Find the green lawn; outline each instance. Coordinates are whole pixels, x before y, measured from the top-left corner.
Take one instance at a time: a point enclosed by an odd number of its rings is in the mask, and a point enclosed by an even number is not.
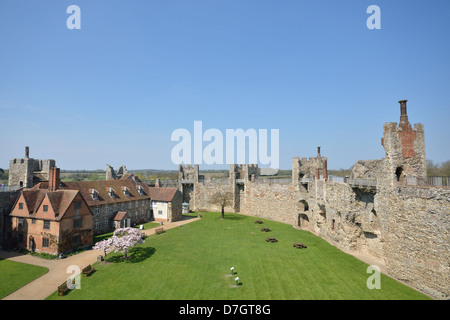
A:
[[[32,281],[48,272],[48,269],[43,267],[26,264],[13,261],[0,259],[0,299],[10,294]]]
[[[147,237],[146,243],[133,249],[132,258],[126,262],[120,259],[121,254],[108,254],[109,264],[95,264],[96,272],[87,278],[81,278],[81,290],[74,290],[63,297],[58,297],[55,292],[49,299],[129,299],[174,300],[185,299],[236,300],[325,299],[427,299],[428,297],[386,276],[381,275],[381,289],[369,290],[365,284],[370,274],[366,273],[368,265],[332,246],[322,239],[306,231],[296,230],[292,226],[267,220],[261,225],[253,223],[257,218],[233,214],[226,214],[226,220],[220,220],[220,213],[203,213],[203,219],[167,231],[162,234]],[[297,249],[292,246],[294,242],[301,242],[307,245],[308,249]],[[269,236],[278,238],[278,242],[272,243],[264,241]],[[233,287],[236,275],[240,278],[238,287]],[[230,267],[235,267],[235,276],[230,277]],[[270,232],[260,232],[261,227],[271,228]]]

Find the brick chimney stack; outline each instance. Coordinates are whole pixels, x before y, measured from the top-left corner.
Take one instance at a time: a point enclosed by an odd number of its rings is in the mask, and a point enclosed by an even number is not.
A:
[[[399,101],[400,105],[400,109],[401,113],[400,118],[400,123],[399,125],[401,126],[409,124],[409,122],[407,114],[407,106],[406,104],[408,100],[401,100]]]
[[[29,158],[29,148],[27,145],[25,148],[25,157],[26,159]]]
[[[328,180],[327,165],[327,159],[324,159],[323,164],[323,178],[324,180]]]
[[[49,183],[48,187],[49,191],[55,191],[59,188],[60,182],[60,168],[58,168],[55,166],[54,166],[50,168],[49,175]]]

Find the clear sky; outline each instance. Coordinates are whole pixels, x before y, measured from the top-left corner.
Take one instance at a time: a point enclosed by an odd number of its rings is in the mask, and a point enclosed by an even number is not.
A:
[[[8,168],[10,159],[24,157],[24,146],[30,146],[30,156],[39,159],[54,159],[61,169],[105,169],[107,163],[117,168],[123,163],[130,169],[177,169],[171,160],[171,150],[177,143],[170,140],[172,132],[179,127],[193,132],[195,119],[202,121],[204,130],[215,127],[225,133],[225,129],[279,129],[280,168],[291,169],[292,156],[315,157],[317,145],[328,159],[329,169],[348,168],[358,160],[379,159],[385,157],[381,142],[383,122],[399,122],[400,112],[398,100],[407,99],[410,123],[424,123],[427,159],[442,162],[450,159],[450,1],[318,0],[131,0],[69,0],[0,0],[0,168]],[[81,8],[81,30],[69,30],[66,25],[68,6],[74,4]],[[369,5],[378,5],[381,11],[381,30],[369,30],[366,25]]]

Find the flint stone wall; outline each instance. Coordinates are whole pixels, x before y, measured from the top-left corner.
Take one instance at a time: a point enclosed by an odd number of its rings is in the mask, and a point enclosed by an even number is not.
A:
[[[437,299],[448,299],[450,294],[450,239],[449,235],[450,223],[450,190],[445,189],[418,187],[403,187],[401,188],[386,188],[377,193],[377,210],[386,222],[382,226],[382,232],[384,244],[384,255],[388,272],[393,277],[400,280]]]

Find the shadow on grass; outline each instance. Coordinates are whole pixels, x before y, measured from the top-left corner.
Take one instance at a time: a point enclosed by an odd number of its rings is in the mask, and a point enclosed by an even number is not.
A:
[[[246,218],[247,217],[237,214],[231,214],[233,215],[228,214],[228,216],[225,212],[224,219],[222,220],[241,220]],[[220,218],[222,221],[221,217]]]
[[[130,250],[127,255],[128,257],[127,259],[123,259],[123,255],[118,255],[110,257],[106,260],[110,263],[119,263],[123,262],[132,263],[137,263],[145,261],[147,259],[153,255],[156,251],[156,249],[152,247],[135,247]]]

